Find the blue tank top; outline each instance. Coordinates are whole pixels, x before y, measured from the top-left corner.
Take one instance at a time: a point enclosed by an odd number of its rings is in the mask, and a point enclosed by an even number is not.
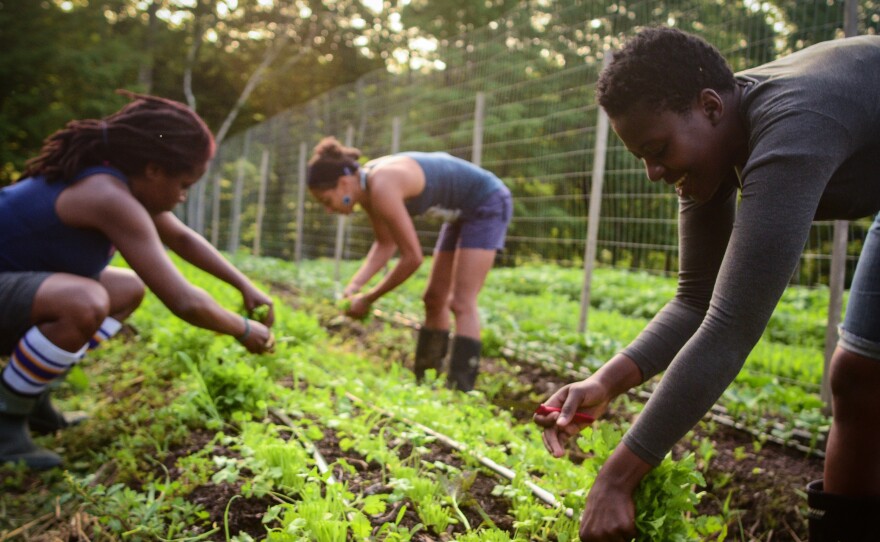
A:
[[[397,154],[414,159],[423,170],[425,177],[425,189],[418,195],[405,201],[407,210],[411,216],[424,215],[430,217],[438,217],[447,221],[452,221],[460,217],[466,219],[489,195],[505,186],[501,180],[492,173],[464,160],[443,152],[405,152]]]
[[[128,180],[123,173],[113,167],[92,167],[84,170],[71,180],[60,180],[50,183],[41,176],[27,178],[0,190],[0,272],[21,271],[40,271],[69,273],[87,277],[96,277],[108,264],[112,256],[113,248],[108,238],[98,231],[71,227],[62,223],[55,210],[55,203],[61,192],[83,178],[100,173],[105,173],[118,178],[127,184]]]

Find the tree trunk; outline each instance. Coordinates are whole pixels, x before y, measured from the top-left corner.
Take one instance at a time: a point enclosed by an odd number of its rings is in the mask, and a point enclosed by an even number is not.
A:
[[[159,6],[157,2],[153,0],[149,5],[146,11],[148,20],[143,41],[144,54],[144,58],[139,69],[138,78],[138,83],[146,94],[151,94],[153,85],[154,61],[155,38],[158,22],[157,13]]]

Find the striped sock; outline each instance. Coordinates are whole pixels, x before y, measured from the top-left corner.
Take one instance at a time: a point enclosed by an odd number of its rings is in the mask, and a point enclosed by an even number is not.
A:
[[[119,332],[122,326],[122,323],[111,317],[106,317],[99,329],[90,340],[88,346],[88,350],[92,350],[99,346],[103,342],[109,339]]]
[[[4,383],[13,391],[22,395],[37,395],[43,391],[49,383],[60,376],[80,359],[86,350],[86,345],[77,352],[68,352],[51,343],[35,326],[26,332],[14,350],[9,363],[0,375]]]

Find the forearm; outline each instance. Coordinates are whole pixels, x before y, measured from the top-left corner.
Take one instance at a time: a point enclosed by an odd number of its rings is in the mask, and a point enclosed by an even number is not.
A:
[[[679,231],[680,267],[675,298],[665,305],[631,344],[623,351],[638,364],[644,379],[649,379],[667,368],[675,356],[699,328],[706,314],[732,229],[736,207],[736,189],[728,186],[720,188],[709,202],[699,203],[686,198],[680,199]]]
[[[676,299],[667,304],[652,320],[645,328],[621,353],[637,364],[643,379],[648,379],[658,374],[667,368],[675,356],[698,329],[704,318],[705,312],[687,305]]]
[[[593,374],[590,378],[596,380],[608,394],[608,401],[643,383],[643,376],[641,371],[633,359],[622,353],[616,355]]]
[[[649,473],[653,466],[639,457],[622,442],[615,449],[603,465],[600,470],[594,485],[593,489],[598,490],[600,486],[613,487],[628,494],[632,495],[643,478]]]
[[[246,327],[242,316],[223,307],[204,291],[194,286],[184,295],[178,295],[171,299],[162,300],[169,310],[178,317],[190,324],[201,328],[235,337],[239,337],[244,334]]]
[[[180,234],[166,241],[168,247],[186,261],[240,290],[250,285],[249,279],[227,260],[220,252],[201,236],[194,232],[188,231],[184,234]]]
[[[414,256],[404,256],[399,259],[397,264],[378,284],[364,295],[365,299],[369,302],[372,303],[388,292],[392,290],[401,284],[415,272],[421,264],[422,259]]]
[[[374,242],[363,263],[356,273],[351,278],[347,287],[348,293],[354,293],[358,291],[388,263],[395,250],[395,246],[385,246]]]

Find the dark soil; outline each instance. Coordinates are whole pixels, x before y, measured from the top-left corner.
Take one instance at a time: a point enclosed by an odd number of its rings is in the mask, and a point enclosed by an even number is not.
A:
[[[807,540],[805,487],[808,482],[822,477],[823,460],[819,457],[773,443],[759,443],[752,435],[728,426],[714,423],[708,419],[693,429],[689,436],[675,447],[672,455],[679,457],[693,450],[704,438],[712,442],[715,453],[704,470],[706,486],[697,490],[706,492],[697,511],[706,515],[723,514],[730,518],[728,540],[747,541],[801,542]],[[522,393],[495,399],[497,405],[508,410],[522,423],[531,423],[536,396],[545,398],[572,379],[546,368],[520,361],[483,359],[482,373],[514,373],[522,386]],[[377,359],[394,360],[410,366],[415,342],[408,344],[397,341],[397,351],[389,354],[386,342],[370,340],[371,335],[386,329],[382,324],[351,322],[347,326],[339,325],[337,319],[334,331],[356,342],[368,354],[380,344],[383,350]],[[581,459],[576,448],[572,447],[570,456],[574,469]]]
[[[805,487],[808,482],[822,478],[823,460],[819,457],[773,443],[759,444],[752,435],[725,425],[713,423],[707,419],[696,427],[688,438],[680,442],[672,451],[677,458],[691,451],[704,439],[709,439],[717,452],[705,470],[706,488],[698,488],[707,492],[697,510],[708,515],[721,514],[726,509],[731,517],[728,540],[745,541],[784,541],[801,542],[807,540],[806,506]],[[524,384],[530,386],[531,392],[547,397],[569,380],[543,367],[519,363],[517,377]],[[529,404],[527,398],[507,397],[503,401],[514,415],[525,423],[529,422],[532,412],[525,407]],[[493,360],[486,360],[486,373],[495,370]],[[574,448],[570,456],[575,463],[580,461]]]
[[[711,440],[716,452],[704,469],[706,480],[705,494],[699,506],[699,514],[722,514],[730,518],[727,541],[800,542],[807,540],[804,487],[810,481],[822,477],[822,459],[774,444],[757,445],[753,436],[707,419],[673,449],[673,455],[680,456],[693,450],[704,439]],[[276,497],[246,497],[239,484],[209,484],[192,488],[187,498],[190,502],[201,505],[208,514],[202,533],[220,527],[206,540],[224,541],[226,526],[232,536],[243,531],[258,540],[266,537],[266,526],[261,522],[267,508],[281,501]],[[453,450],[435,442],[419,459],[448,465],[458,474],[463,492],[461,508],[472,528],[489,523],[513,533],[513,520],[508,511],[510,503],[490,493],[498,483],[507,483],[485,469],[476,470],[465,464]],[[411,367],[415,334],[411,329],[391,328],[376,319],[367,324],[335,318],[335,313],[325,317],[329,331],[353,348],[384,363],[400,363]],[[481,373],[515,375],[520,384],[519,391],[495,399],[497,406],[509,410],[518,421],[529,424],[535,405],[572,379],[545,368],[519,361],[484,359]],[[331,468],[335,478],[344,483],[356,494],[390,493],[392,489],[385,484],[380,466],[351,451],[342,451],[333,431],[325,431],[323,439],[315,444]],[[85,511],[79,511],[66,519],[54,517],[52,504],[47,503],[42,528],[31,528],[27,541],[71,541],[90,540],[86,535],[98,521]],[[177,460],[211,446],[208,457],[215,455],[237,456],[235,452],[211,442],[213,434],[195,431],[183,442],[173,445],[156,474],[175,480],[187,478],[177,465]],[[41,490],[49,481],[42,475],[26,472],[21,478],[4,480],[3,491],[8,492],[6,502],[14,506],[17,498]],[[421,522],[410,503],[402,500],[370,520],[376,529],[386,522],[395,521],[401,507],[408,506],[400,525],[412,527]],[[462,525],[451,525],[447,532],[420,531],[413,539],[422,542],[452,539],[463,531]],[[414,450],[406,443],[398,443],[400,458],[409,458]],[[572,446],[572,469],[582,460],[577,450]],[[107,463],[108,470],[99,479],[112,479],[113,464]],[[287,291],[279,293],[295,305],[299,301]],[[342,459],[355,470],[345,470],[335,463]]]
[[[203,507],[209,515],[207,523],[223,527],[204,540],[225,542],[227,525],[231,536],[243,531],[256,539],[265,538],[267,526],[261,522],[268,507],[283,501],[269,497],[245,498],[240,483],[232,484],[203,484],[189,493],[188,500]],[[491,495],[495,485],[504,481],[492,474],[471,470],[450,450],[436,444],[426,453],[421,453],[417,459],[428,463],[448,465],[453,473],[461,471],[460,477],[449,475],[450,483],[457,483],[461,491],[460,508],[472,529],[487,523],[513,533],[513,519],[508,513],[509,505],[506,500]],[[353,494],[370,495],[392,493],[393,488],[383,482],[382,467],[351,451],[342,451],[335,433],[327,431],[322,440],[313,443],[330,467],[337,482],[346,483]],[[407,508],[399,525],[410,529],[422,522],[414,510],[412,501],[404,500],[396,503],[382,514],[371,517],[375,533],[383,524],[397,520],[398,513],[403,507]],[[168,467],[172,479],[181,474],[174,464],[177,458],[199,451],[207,442],[206,435],[194,433],[191,440],[172,450],[164,462]],[[464,532],[464,527],[457,523],[442,533],[422,530],[413,539],[420,541],[448,540]],[[409,443],[393,443],[402,459],[413,459],[413,448]],[[216,446],[211,451],[212,455],[236,456],[235,452]],[[340,466],[342,460],[354,468],[354,474]]]

